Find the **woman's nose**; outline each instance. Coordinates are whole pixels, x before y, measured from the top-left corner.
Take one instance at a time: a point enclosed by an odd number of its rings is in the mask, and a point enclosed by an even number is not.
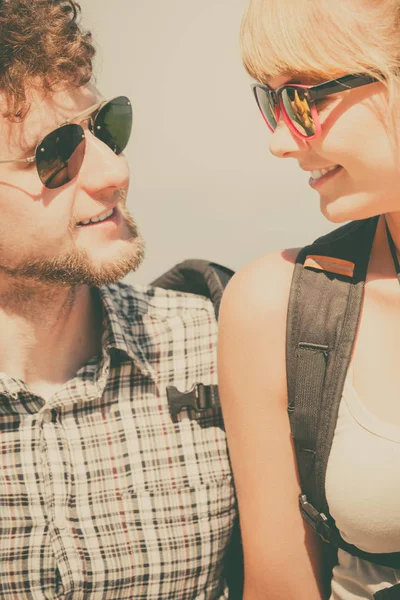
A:
[[[298,138],[292,133],[281,115],[277,123],[277,127],[271,135],[269,147],[270,152],[275,156],[279,158],[292,157],[294,153],[295,153],[302,149],[306,142]]]

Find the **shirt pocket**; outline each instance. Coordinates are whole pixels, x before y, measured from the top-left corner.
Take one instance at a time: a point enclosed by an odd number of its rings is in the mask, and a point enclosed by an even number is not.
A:
[[[163,493],[183,488],[198,488],[208,484],[212,485],[224,480],[231,480],[231,468],[229,458],[225,431],[213,422],[209,423],[205,426],[196,420],[185,418],[181,422],[175,423],[165,421],[151,431],[147,436],[143,435],[137,445],[140,455],[140,459],[130,460],[130,468],[126,470],[126,485],[138,494],[145,491]],[[134,454],[131,448],[131,455],[135,458]]]
[[[204,594],[203,598],[218,598],[223,592],[224,584],[222,573],[224,555],[228,546],[236,513],[236,501],[232,479],[228,477],[217,482],[210,482],[192,487],[184,487],[159,491],[129,491],[124,493],[124,505],[131,546],[134,550],[134,562],[137,582],[147,581],[149,596],[142,597],[152,597],[150,590],[157,586],[159,598],[170,597],[189,600]]]

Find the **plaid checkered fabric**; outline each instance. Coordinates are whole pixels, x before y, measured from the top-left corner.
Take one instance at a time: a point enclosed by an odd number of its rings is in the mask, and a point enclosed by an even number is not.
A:
[[[230,597],[222,573],[222,564],[236,514],[236,501],[220,414],[207,411],[199,419],[183,413],[177,423],[171,419],[165,386],[173,385],[183,392],[199,381],[206,385],[216,383],[216,323],[211,302],[201,297],[158,289],[117,284],[96,290],[101,299],[104,315],[104,332],[101,355],[93,358],[47,402],[31,392],[24,383],[0,374],[0,597],[16,599],[86,599],[211,600]]]

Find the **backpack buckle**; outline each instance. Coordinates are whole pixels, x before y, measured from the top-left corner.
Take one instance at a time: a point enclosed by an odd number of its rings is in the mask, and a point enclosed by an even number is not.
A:
[[[193,411],[199,413],[215,407],[219,406],[219,402],[218,387],[215,385],[205,385],[201,383],[195,383],[189,391],[185,392],[181,392],[174,386],[167,386],[166,390],[168,399],[170,413],[173,421],[177,423],[177,418],[180,412],[185,408],[188,412]]]
[[[308,502],[306,495],[300,493],[299,498],[299,503],[302,516],[306,521],[322,539],[325,543],[331,543],[333,531],[329,524],[328,519],[324,513],[317,511],[313,505]]]

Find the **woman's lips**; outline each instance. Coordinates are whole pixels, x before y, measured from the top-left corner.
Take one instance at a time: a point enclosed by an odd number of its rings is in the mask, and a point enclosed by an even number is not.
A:
[[[312,176],[309,180],[309,185],[314,189],[318,189],[327,182],[334,178],[335,177],[342,171],[343,171],[343,167],[339,165],[336,168],[323,175],[323,176],[317,179],[313,179]]]

